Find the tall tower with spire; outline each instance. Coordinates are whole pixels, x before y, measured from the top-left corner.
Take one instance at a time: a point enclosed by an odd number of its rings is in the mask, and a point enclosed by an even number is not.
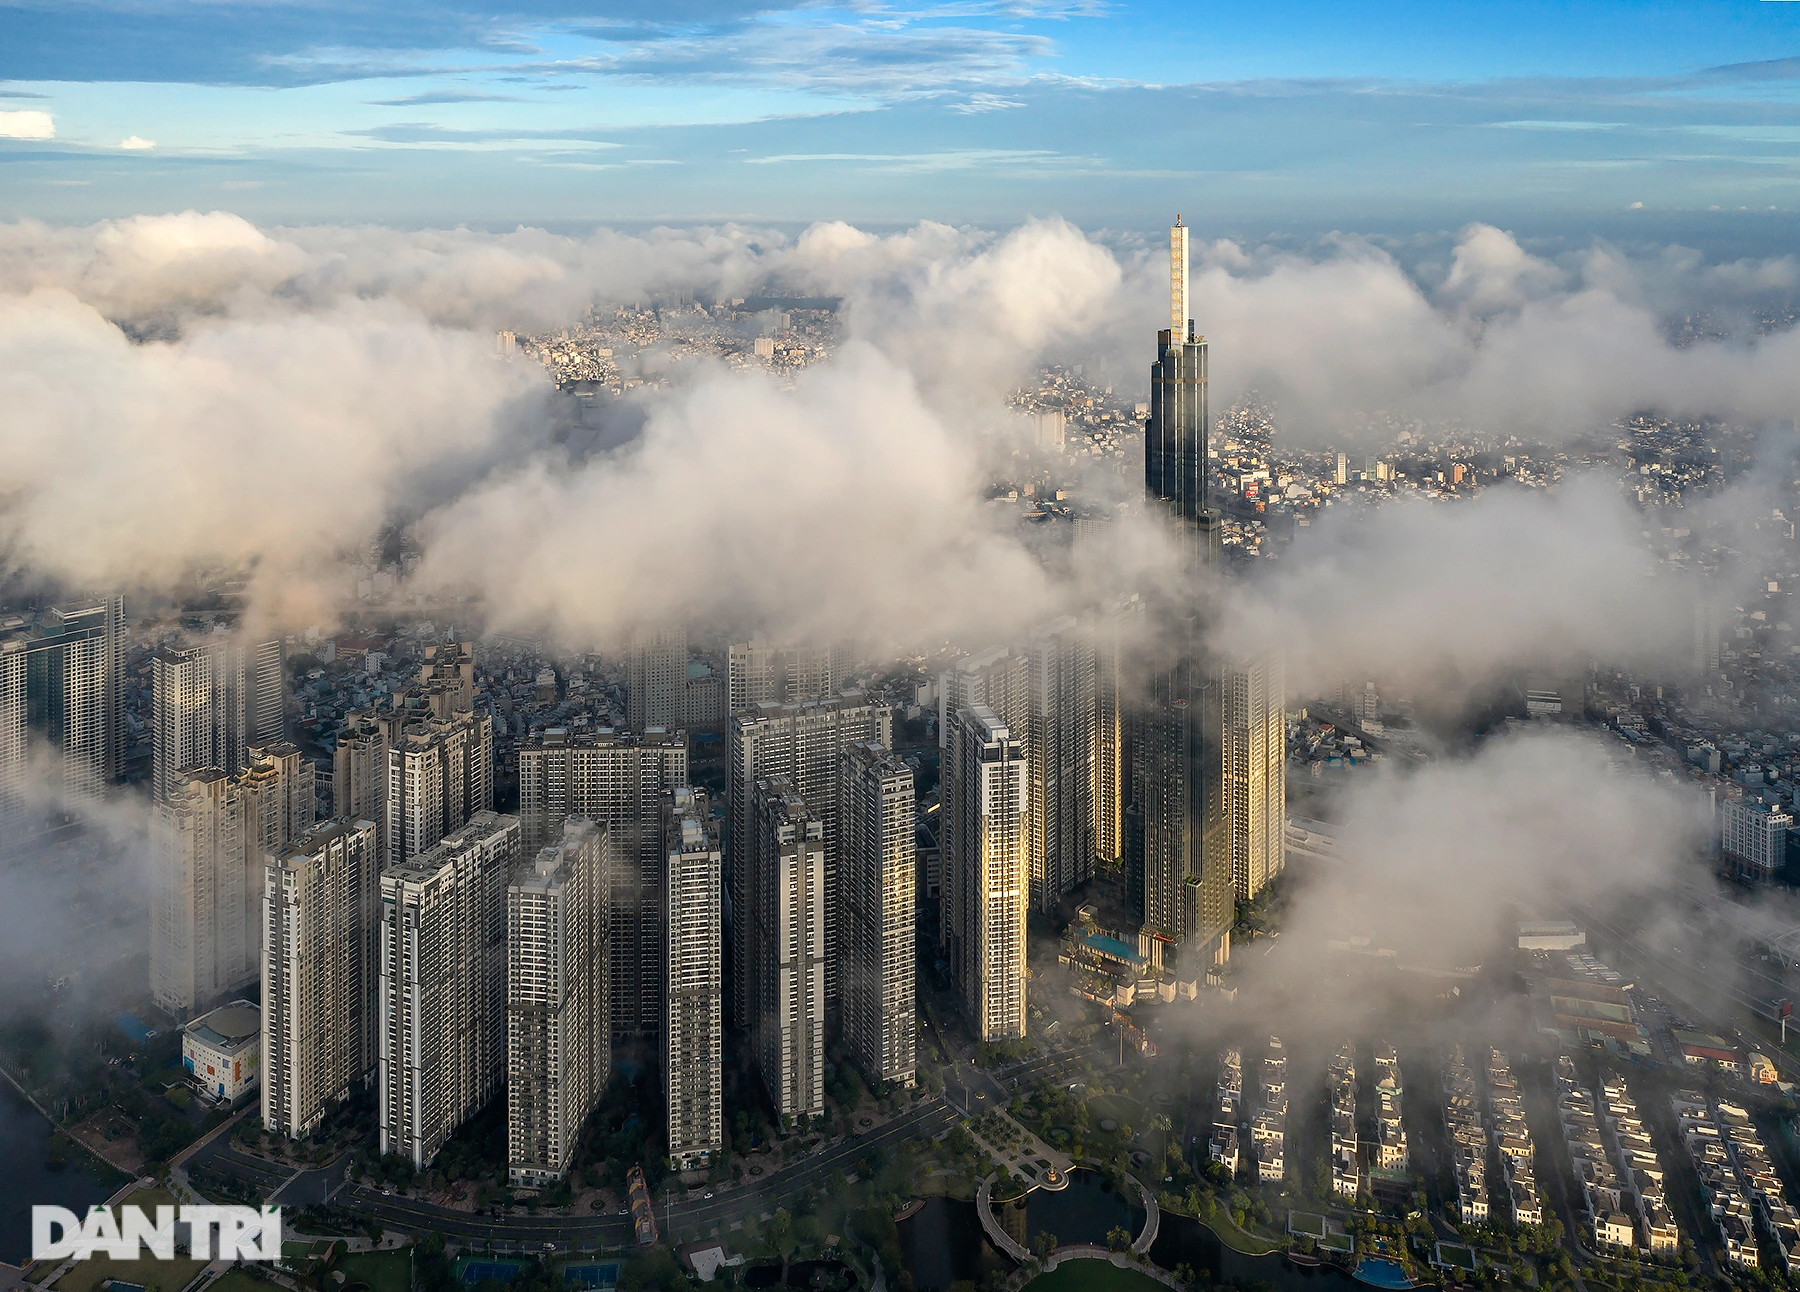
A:
[[[1217,663],[1204,650],[1192,612],[1177,606],[1170,624],[1172,643],[1168,658],[1152,671],[1133,732],[1132,779],[1128,857],[1130,890],[1142,893],[1144,927],[1154,937],[1173,947],[1185,974],[1201,976],[1227,959],[1233,914],[1232,851],[1223,744],[1222,678]],[[1158,356],[1151,369],[1150,415],[1146,427],[1145,481],[1148,506],[1167,515],[1176,532],[1186,573],[1191,576],[1219,561],[1220,522],[1207,497],[1207,348],[1189,316],[1188,228],[1178,219],[1170,231],[1170,329],[1158,332]]]
[[[1206,483],[1208,471],[1207,345],[1204,336],[1197,336],[1189,312],[1188,228],[1178,218],[1170,230],[1170,329],[1158,332],[1158,357],[1151,370],[1150,415],[1146,430],[1146,491],[1152,506],[1163,508],[1178,526],[1184,560],[1190,567],[1216,564],[1219,552],[1218,515],[1209,508]]]

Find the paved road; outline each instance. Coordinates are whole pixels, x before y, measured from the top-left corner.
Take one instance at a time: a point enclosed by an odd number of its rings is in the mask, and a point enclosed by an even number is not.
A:
[[[748,1186],[731,1189],[715,1199],[683,1198],[658,1206],[658,1225],[685,1235],[703,1235],[764,1214],[806,1188],[824,1182],[834,1171],[855,1172],[857,1160],[874,1148],[891,1149],[909,1139],[932,1138],[949,1128],[960,1115],[943,1100],[935,1097],[867,1133],[829,1145]],[[626,1244],[633,1236],[629,1216],[483,1216],[407,1197],[386,1196],[364,1185],[337,1194],[334,1203],[377,1219],[390,1229],[437,1233],[466,1242],[535,1247],[551,1242],[562,1250]],[[285,1173],[270,1164],[227,1148],[208,1156],[209,1165],[264,1187],[274,1180],[282,1191],[305,1185],[307,1197],[284,1191],[280,1200],[297,1206],[316,1199],[302,1177],[335,1178],[341,1187],[348,1157],[321,1171],[305,1171],[283,1183]]]

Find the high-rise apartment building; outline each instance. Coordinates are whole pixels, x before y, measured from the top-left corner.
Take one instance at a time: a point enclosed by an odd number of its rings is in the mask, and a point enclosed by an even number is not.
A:
[[[406,713],[396,710],[373,710],[349,713],[337,732],[332,784],[334,815],[380,822],[385,835],[388,752],[397,742],[406,721]]]
[[[247,913],[263,899],[260,872],[253,874],[246,852],[242,806],[234,779],[217,768],[191,769],[185,786],[153,812],[151,831],[152,858],[150,968],[152,997],[159,1007],[183,1019],[202,1006],[225,998],[255,978],[259,970],[251,935],[260,942],[261,924],[247,921]]]
[[[41,743],[50,755],[51,791],[71,800],[97,800],[120,774],[123,746],[123,676],[125,628],[123,597],[111,596],[66,602],[37,614],[0,616],[0,850],[15,835],[34,795],[28,779],[34,744]]]
[[[540,850],[530,868],[517,872],[506,892],[508,1176],[515,1185],[540,1186],[562,1178],[569,1168],[582,1125],[597,1103],[610,1077],[611,1049],[608,1025],[608,835],[602,825],[574,816],[560,823],[558,839]]]
[[[419,681],[419,696],[434,718],[445,719],[473,710],[475,693],[474,654],[472,642],[427,645],[424,649]]]
[[[1709,677],[1720,672],[1721,644],[1721,613],[1718,605],[1708,600],[1696,602],[1694,609],[1693,658],[1692,671],[1696,676]]]
[[[314,825],[314,768],[293,745],[284,742],[249,748],[247,768],[234,777],[217,768],[189,768],[182,787],[164,802],[153,805],[150,836],[152,875],[150,959],[152,995],[161,1008],[184,1017],[207,1005],[230,998],[257,979],[262,936],[265,864]]]
[[[192,767],[216,767],[231,773],[244,769],[250,747],[277,743],[284,738],[286,694],[283,644],[279,639],[247,642],[220,634],[189,647],[160,647],[152,656],[153,706],[153,796],[161,802],[182,785],[182,773]]]
[[[995,646],[959,661],[939,675],[940,747],[947,747],[961,710],[984,704],[1025,744],[1030,770],[1030,824],[1027,842],[1033,907],[1046,913],[1054,910],[1057,900],[1091,878],[1102,847],[1101,820],[1106,819],[1105,860],[1117,859],[1119,720],[1115,645],[1109,637],[1104,655],[1100,644],[1105,623],[1066,616],[1034,628],[1022,648]]]
[[[914,777],[908,764],[876,745],[854,745],[845,755],[840,874],[845,908],[841,951],[844,961],[843,1035],[846,1044],[868,1081],[913,1086],[916,1074],[915,915],[917,873]]]
[[[506,937],[508,881],[519,852],[519,819],[482,810],[431,849],[380,874],[376,1100],[380,1153],[402,1155],[418,1169],[430,1163],[449,1136],[498,1092],[506,1071]]]
[[[244,804],[246,848],[253,874],[259,874],[266,857],[277,854],[286,844],[312,828],[316,815],[315,768],[296,746],[283,740],[265,745],[252,745],[246,752],[246,766],[235,779]],[[257,908],[252,917],[253,926],[261,917]],[[252,907],[260,908],[260,894]]]
[[[1139,830],[1136,886],[1142,894],[1144,925],[1152,936],[1174,945],[1183,960],[1183,972],[1202,973],[1228,957],[1234,898],[1230,821],[1225,784],[1221,683],[1217,669],[1189,656],[1154,674],[1150,697],[1137,721],[1134,800]]]
[[[1029,767],[1031,833],[1029,838],[1032,906],[1046,914],[1053,912],[1059,899],[1093,877],[1096,852],[1098,658],[1094,625],[1067,615],[1032,631],[1027,645],[1028,695],[1025,734]]]
[[[939,717],[938,730],[940,751],[948,748],[953,738],[960,711],[984,704],[1003,721],[1023,735],[1028,726],[1030,695],[1030,662],[1028,656],[1005,645],[994,645],[956,661],[951,667],[940,672],[938,690]]]
[[[337,819],[315,827],[293,842],[264,868],[264,925],[261,943],[262,1013],[262,1119],[267,1130],[294,1138],[304,1137],[323,1120],[332,1104],[369,1077],[375,1067],[377,850],[374,822]]]
[[[752,828],[748,909],[736,918],[747,919],[753,1047],[758,1070],[775,1112],[786,1123],[824,1113],[824,1081],[826,920],[825,845],[824,826],[787,776],[758,779],[751,798]]]
[[[434,717],[407,722],[388,750],[388,772],[385,799],[386,822],[381,836],[387,864],[397,865],[428,850],[479,812],[493,809],[493,747],[492,720],[489,714],[467,711],[446,718]]]
[[[1788,833],[1793,825],[1793,816],[1783,807],[1762,802],[1754,798],[1724,801],[1721,810],[1721,847],[1725,860],[1739,872],[1761,879],[1770,879],[1785,866]]]
[[[1029,765],[1025,745],[989,706],[977,705],[959,712],[945,754],[940,789],[942,805],[940,831],[948,954],[969,1028],[983,1041],[1021,1038],[1026,1032],[1027,920],[1030,891],[1029,837],[1030,827]]]
[[[652,729],[675,730],[686,726],[685,703],[689,664],[687,635],[685,627],[665,627],[657,629],[641,629],[634,633],[628,646],[627,717],[629,727],[637,733]]]
[[[723,985],[722,980],[722,860],[706,792],[683,787],[671,790],[665,798],[667,946],[666,1014],[662,1030],[668,1155],[676,1170],[689,1170],[709,1164],[723,1145],[722,1076]]]
[[[751,855],[754,814],[750,807],[758,780],[784,776],[819,819],[823,832],[825,879],[826,994],[831,1006],[837,1005],[840,991],[838,918],[842,907],[837,859],[837,836],[844,752],[857,743],[891,745],[892,713],[886,706],[871,702],[860,692],[850,691],[831,698],[788,705],[764,704],[732,717],[729,748],[730,828],[726,858],[729,868],[732,923],[733,1015],[739,1026],[748,1026],[754,1010],[745,992],[749,981],[747,926],[740,914],[754,900],[743,861]]]
[[[552,840],[566,818],[579,815],[599,823],[610,836],[609,952],[612,1001],[610,1024],[615,1036],[652,1035],[662,1026],[666,982],[665,851],[662,830],[664,794],[688,783],[688,748],[685,732],[647,732],[640,735],[606,730],[578,737],[553,727],[519,753],[520,812],[526,855]]]
[[[1284,664],[1279,653],[1271,652],[1235,661],[1226,668],[1222,686],[1224,739],[1223,763],[1231,834],[1232,870],[1235,895],[1240,900],[1253,901],[1285,867],[1285,766],[1286,744]]]
[[[846,658],[842,646],[780,644],[764,638],[755,638],[731,645],[728,654],[728,708],[731,715],[751,710],[764,703],[787,704],[829,698],[845,683]]]

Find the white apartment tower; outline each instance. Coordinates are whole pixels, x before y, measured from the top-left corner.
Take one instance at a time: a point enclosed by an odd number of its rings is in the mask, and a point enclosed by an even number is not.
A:
[[[377,1035],[377,1107],[380,1152],[404,1156],[416,1169],[428,1166],[450,1135],[498,1092],[506,1070],[506,932],[508,880],[519,853],[519,819],[483,810],[427,852],[380,873],[381,890]]]
[[[163,1009],[184,1017],[239,992],[258,979],[262,932],[265,864],[314,825],[313,765],[293,746],[284,742],[248,749],[248,767],[234,777],[216,768],[188,768],[182,786],[166,801],[153,805],[150,837],[152,866],[150,962],[152,996]]]
[[[845,754],[841,873],[845,905],[843,1033],[846,1043],[869,1082],[913,1086],[916,1077],[915,914],[917,874],[914,776],[905,762],[875,745],[856,745]]]
[[[479,812],[493,809],[493,748],[492,719],[486,714],[467,711],[407,723],[388,751],[388,772],[384,806],[387,817],[381,840],[387,865],[398,865],[428,850]]]
[[[189,647],[160,647],[152,656],[154,745],[153,797],[162,802],[181,787],[183,772],[192,767],[217,767],[231,773],[244,769],[250,747],[277,743],[284,738],[286,690],[282,641],[246,642],[220,634]]]
[[[749,915],[751,998],[754,1003],[754,1051],[761,1078],[776,1113],[787,1123],[824,1113],[824,1080],[826,920],[825,841],[823,824],[786,776],[758,780],[751,800],[754,819],[750,876],[752,899]]]
[[[674,730],[686,726],[685,704],[687,691],[689,655],[686,630],[683,626],[639,630],[633,634],[628,649],[627,705],[628,725],[634,731],[642,732],[653,729]]]
[[[688,785],[688,747],[685,732],[650,732],[638,735],[607,730],[577,738],[560,728],[553,728],[519,752],[520,814],[526,856],[553,840],[565,819],[575,815],[596,821],[610,836],[609,944],[613,1034],[618,1037],[655,1035],[662,1026],[666,983],[665,850],[662,834],[663,802],[667,791]]]
[[[389,710],[357,712],[348,715],[337,731],[332,783],[334,815],[380,822],[385,832],[389,750],[397,743],[406,720],[404,712]]]
[[[1740,871],[1762,879],[1769,879],[1786,864],[1787,835],[1794,819],[1785,809],[1753,800],[1725,800],[1721,810],[1721,847],[1725,857]]]
[[[665,798],[667,854],[667,959],[666,1012],[663,1027],[668,1154],[676,1170],[690,1170],[708,1164],[723,1146],[722,1091],[722,863],[718,838],[705,792],[684,787],[671,790]]]
[[[1224,779],[1231,833],[1232,873],[1237,899],[1254,900],[1285,867],[1285,746],[1286,736],[1284,672],[1281,654],[1272,651],[1240,660],[1223,671],[1222,692],[1224,739]]]
[[[323,1120],[331,1104],[369,1076],[375,1065],[375,938],[378,858],[374,822],[337,819],[315,827],[293,842],[264,871],[264,935],[262,939],[262,1119],[267,1130],[293,1138],[305,1137]]]
[[[747,1028],[755,1012],[747,992],[750,974],[749,927],[743,915],[756,901],[745,863],[752,853],[754,816],[752,802],[758,780],[782,776],[819,819],[823,833],[825,880],[826,998],[835,1007],[840,995],[841,938],[838,923],[842,902],[838,869],[838,830],[844,752],[858,743],[891,744],[892,716],[887,706],[870,702],[861,692],[850,691],[829,699],[791,704],[763,704],[732,717],[729,740],[730,831],[727,840],[731,910],[734,989],[733,1018]]]
[[[1025,1036],[1027,924],[1030,878],[1028,847],[1030,824],[1029,764],[1024,743],[986,704],[960,711],[946,751],[942,780],[941,842],[948,951],[969,1026],[983,1042]]]
[[[793,703],[823,699],[835,694],[845,681],[845,653],[840,646],[779,644],[764,638],[754,638],[746,642],[731,644],[728,653],[728,710],[732,714],[748,711],[764,703]]]
[[[585,818],[571,817],[562,823],[557,840],[540,850],[531,866],[516,873],[506,892],[506,1029],[509,1179],[516,1185],[539,1186],[561,1179],[568,1170],[582,1125],[599,1100],[610,1075],[607,964],[609,838],[604,828]]]
[[[29,778],[34,745],[40,745],[49,753],[50,790],[70,800],[99,799],[120,773],[123,743],[122,700],[125,630],[123,597],[111,596],[66,602],[37,614],[0,616],[0,850],[4,850],[25,818],[34,795]]]
[[[252,875],[244,841],[244,816],[234,779],[217,768],[191,769],[185,786],[153,811],[151,828],[152,878],[150,975],[152,996],[158,1006],[182,1018],[246,985],[259,973],[251,935],[260,944],[260,925],[247,922],[246,912],[262,903],[260,868]]]

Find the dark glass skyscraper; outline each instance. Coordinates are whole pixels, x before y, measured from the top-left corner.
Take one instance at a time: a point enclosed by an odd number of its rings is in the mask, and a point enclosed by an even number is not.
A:
[[[1224,782],[1222,695],[1219,667],[1204,651],[1197,623],[1186,612],[1173,615],[1163,660],[1152,671],[1134,733],[1130,889],[1142,894],[1143,921],[1152,934],[1176,946],[1184,973],[1201,974],[1227,957],[1233,904],[1230,834]],[[1218,562],[1220,529],[1207,497],[1207,347],[1187,316],[1187,230],[1177,218],[1170,244],[1171,328],[1158,334],[1158,357],[1151,370],[1150,416],[1146,426],[1145,484],[1148,507],[1167,511],[1189,577]]]

